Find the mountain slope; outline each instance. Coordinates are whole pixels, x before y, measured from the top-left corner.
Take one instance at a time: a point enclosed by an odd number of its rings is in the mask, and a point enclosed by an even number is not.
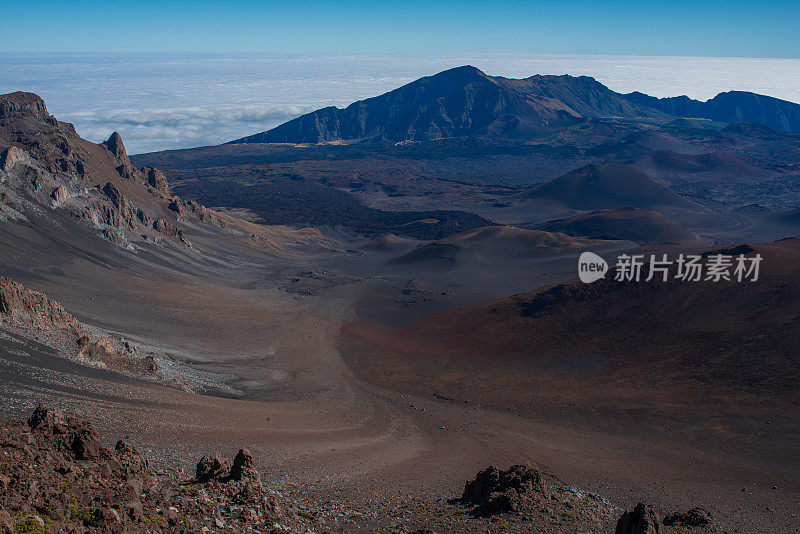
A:
[[[72,124],[61,122],[49,114],[42,99],[33,93],[17,92],[0,96],[0,201],[0,220],[27,220],[53,210],[62,210],[98,231],[101,236],[118,245],[133,250],[133,241],[167,239],[188,244],[180,227],[180,221],[205,221],[221,226],[220,219],[195,202],[184,202],[170,194],[168,183],[162,173],[152,167],[137,168],[131,164],[120,136],[115,132],[103,144],[95,144],[80,138]]]
[[[671,181],[689,178],[699,181],[722,182],[730,183],[766,180],[771,176],[770,172],[749,164],[734,156],[723,152],[716,152],[700,154],[687,154],[679,153],[668,150],[660,150],[637,159],[632,164],[655,178],[667,181]]]
[[[617,166],[592,164],[575,170],[522,194],[522,198],[553,200],[573,209],[590,210],[630,207],[648,208],[658,206],[688,206],[690,202],[663,186],[633,166]]]
[[[622,208],[611,210],[599,210],[564,219],[555,220],[535,226],[534,228],[549,232],[561,232],[571,236],[591,238],[605,238],[626,239],[639,244],[654,243],[670,243],[693,242],[699,239],[697,235],[671,221],[659,212],[637,208]]]
[[[522,258],[583,247],[598,243],[593,241],[569,236],[562,233],[553,233],[536,229],[527,229],[499,225],[480,227],[461,232],[419,247],[393,260],[394,263],[402,263],[423,262],[453,265],[460,262],[478,259],[490,262],[502,262],[517,258]]]
[[[611,277],[588,285],[574,280],[507,297],[438,312],[382,335],[368,335],[371,342],[416,356],[405,361],[416,361],[424,356],[457,361],[466,368],[480,361],[495,369],[503,362],[521,362],[520,368],[538,365],[548,368],[591,355],[601,355],[607,372],[646,369],[650,381],[694,379],[768,391],[779,389],[797,391],[797,339],[794,334],[800,314],[797,304],[798,275],[793,266],[800,255],[800,241],[794,239],[742,248],[750,256],[758,252],[765,260],[758,282],[706,282],[688,283],[679,281],[617,282]],[[670,256],[687,249],[675,248]]]

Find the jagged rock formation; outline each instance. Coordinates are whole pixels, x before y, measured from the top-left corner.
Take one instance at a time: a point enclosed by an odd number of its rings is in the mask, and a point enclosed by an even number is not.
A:
[[[43,293],[31,290],[6,277],[0,277],[0,323],[18,324],[37,329],[50,329],[67,331],[74,335],[83,335],[83,329],[79,322],[56,302],[51,300]]]
[[[516,512],[523,509],[527,501],[546,501],[549,497],[548,490],[539,471],[527,466],[516,465],[505,471],[499,470],[492,466],[478,473],[474,481],[467,482],[461,500],[466,503],[476,505],[476,512],[481,514],[490,515],[507,512]]]
[[[632,511],[626,511],[620,518],[617,524],[615,534],[663,534],[659,516],[652,508],[640,502]]]
[[[611,90],[591,77],[553,76],[536,75],[521,80],[489,76],[473,66],[462,66],[422,78],[380,96],[355,102],[344,109],[329,106],[301,116],[270,130],[234,141],[234,143],[257,142],[319,143],[329,141],[380,138],[392,141],[421,140],[465,136],[498,136],[514,138],[527,138],[592,119],[615,118],[640,119],[664,122],[681,117],[705,118],[725,123],[748,121],[765,124],[779,131],[800,132],[800,105],[766,96],[736,91],[721,94],[705,103],[684,97],[660,99],[639,93],[621,94]]]
[[[152,356],[140,357],[133,346],[117,337],[100,337],[93,341],[86,327],[58,303],[50,299],[43,293],[29,289],[6,277],[0,277],[0,329],[5,329],[28,336],[34,336],[40,341],[70,356],[76,356],[85,362],[95,365],[147,375],[152,375],[158,371],[158,366]]]
[[[470,515],[477,518],[496,516],[503,514],[527,521],[532,521],[528,530],[522,529],[517,531],[548,532],[555,524],[568,523],[564,528],[569,532],[583,532],[596,531],[600,525],[612,525],[618,509],[607,501],[597,496],[565,485],[553,475],[543,470],[524,465],[514,465],[505,471],[492,466],[477,473],[475,479],[467,482],[460,498],[457,502],[470,508]],[[499,518],[491,518],[492,523]]]
[[[272,531],[277,522],[283,525],[279,530],[305,531],[309,524],[308,520],[296,514],[297,505],[262,485],[246,450],[241,451],[234,464],[248,469],[242,476],[200,481],[189,480],[179,473],[155,471],[133,445],[121,440],[112,448],[102,447],[99,434],[90,422],[67,416],[58,409],[47,409],[40,405],[26,422],[12,421],[0,427],[0,519],[0,534],[27,532],[93,532],[114,533],[131,532]]]
[[[108,140],[107,140],[101,144],[106,147],[123,166],[130,166],[130,161],[129,159],[121,137],[119,133],[115,131],[111,135]]]
[[[234,459],[232,464],[226,459],[217,454],[205,456],[198,463],[196,467],[195,481],[200,482],[221,481],[219,482],[248,480],[259,481],[261,476],[254,467],[252,455],[248,449],[240,449]]]
[[[43,208],[63,210],[97,230],[99,235],[124,248],[135,250],[136,241],[168,241],[189,245],[180,227],[181,223],[200,222],[222,227],[222,219],[194,202],[191,206],[171,194],[164,174],[152,167],[135,168],[131,163],[119,134],[115,131],[106,142],[97,145],[79,137],[71,124],[58,121],[48,113],[44,102],[35,94],[18,92],[0,96],[0,220],[24,220],[47,213]]]

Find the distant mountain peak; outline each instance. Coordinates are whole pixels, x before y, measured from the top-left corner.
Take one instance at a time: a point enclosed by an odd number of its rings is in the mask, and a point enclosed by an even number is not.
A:
[[[352,103],[345,108],[326,107],[298,117],[267,131],[233,141],[233,143],[257,142],[266,143],[314,143],[377,138],[396,142],[470,136],[530,139],[554,132],[587,119],[623,119],[667,122],[680,118],[707,119],[721,123],[758,122],[780,131],[800,132],[800,105],[766,96],[740,91],[727,91],[703,103],[688,97],[658,98],[638,92],[621,95],[590,76],[552,75],[536,75],[520,79],[490,76],[473,65],[463,65],[421,78],[381,95]]]

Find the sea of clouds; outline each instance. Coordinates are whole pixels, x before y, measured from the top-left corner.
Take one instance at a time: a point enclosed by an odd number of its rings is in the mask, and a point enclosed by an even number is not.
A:
[[[727,90],[751,91],[800,103],[800,59],[775,59],[537,55],[445,56],[304,56],[236,54],[106,54],[4,53],[0,55],[0,94],[20,90],[35,92],[44,98],[50,112],[61,120],[74,123],[80,135],[95,142],[103,140],[115,130],[121,133],[130,154],[216,144],[269,129],[298,115],[325,106],[345,106],[355,100],[377,95],[419,78],[457,65],[472,64],[492,75],[524,77],[536,74],[591,75],[612,89],[624,93],[636,90],[660,97],[683,95],[705,100]]]

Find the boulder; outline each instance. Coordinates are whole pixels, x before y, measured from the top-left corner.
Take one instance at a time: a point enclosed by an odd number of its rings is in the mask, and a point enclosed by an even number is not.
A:
[[[532,467],[521,465],[516,465],[505,471],[500,470],[492,466],[478,473],[475,480],[466,483],[464,491],[461,498],[462,502],[476,506],[476,514],[490,515],[520,511],[526,504],[546,500],[548,496],[548,491],[540,472]]]
[[[618,521],[615,532],[615,534],[662,534],[665,532],[661,527],[658,515],[652,508],[640,502],[632,511],[625,511]]]
[[[73,436],[71,445],[71,449],[74,455],[77,460],[87,460],[99,458],[100,454],[100,450],[99,433],[89,423],[83,422],[72,425],[70,429]]]
[[[229,461],[216,454],[214,455],[208,455],[201,458],[196,467],[195,481],[199,482],[206,482],[226,480],[229,477],[231,469],[231,465]]]
[[[53,207],[60,205],[69,199],[69,193],[66,187],[62,184],[53,190],[51,194],[52,201],[51,203]]]
[[[146,478],[148,471],[148,461],[139,452],[136,448],[123,440],[119,440],[114,449],[116,453],[119,464],[119,469],[129,478]]]
[[[260,476],[254,466],[252,455],[248,449],[240,449],[234,460],[233,464],[230,471],[230,480],[260,480]]]

